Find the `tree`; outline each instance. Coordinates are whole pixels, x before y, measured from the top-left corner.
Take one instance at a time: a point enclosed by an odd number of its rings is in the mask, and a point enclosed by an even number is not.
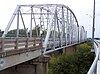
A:
[[[15,37],[17,34],[17,29],[12,29],[14,30],[10,30],[7,35],[9,37]],[[19,37],[26,36],[26,31],[23,29],[19,29]]]
[[[78,50],[76,54],[74,55],[77,57],[77,61],[78,71],[79,69],[78,73],[81,74],[86,74],[90,67],[92,63],[94,57],[93,53],[90,52],[91,47],[89,42],[87,43],[85,43],[78,46]]]
[[[19,37],[26,37],[27,35],[26,36],[26,31],[23,29],[19,29]]]
[[[49,74],[77,74],[77,68],[78,70],[76,63],[74,62],[76,62],[73,54],[69,53],[71,54],[65,54],[58,56],[60,57],[55,58],[53,57],[50,62],[49,65]]]
[[[93,54],[90,52],[91,46],[90,44],[92,43],[85,43],[83,44],[82,44],[78,46],[77,47],[78,50],[74,53],[63,54],[57,57],[51,57],[51,59],[49,63],[49,74],[86,74],[90,67],[92,63],[94,55],[93,57]]]

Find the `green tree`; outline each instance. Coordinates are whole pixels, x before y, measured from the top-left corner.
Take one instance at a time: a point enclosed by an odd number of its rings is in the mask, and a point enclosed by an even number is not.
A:
[[[93,54],[90,52],[91,46],[90,44],[92,43],[85,43],[83,44],[82,44],[78,46],[77,47],[77,51],[75,53],[71,53],[63,54],[57,57],[51,57],[51,59],[49,63],[49,74],[86,74],[90,67],[92,63],[93,59]]]
[[[77,74],[78,68],[75,67],[77,67],[75,59],[73,54],[69,53],[70,54],[66,54],[60,55],[60,56],[56,58],[52,58],[49,64],[49,74]]]
[[[18,30],[14,29],[9,31],[7,36],[11,37],[15,37],[17,32],[17,31]],[[19,29],[19,37],[26,36],[26,31],[23,29]]]
[[[19,29],[19,37],[26,37],[26,31],[23,29]]]
[[[15,37],[16,35],[16,29],[15,29],[8,31],[8,32],[7,36],[10,37]]]
[[[77,59],[77,63],[78,69],[79,70],[78,73],[81,74],[86,74],[90,67],[92,63],[93,59],[93,53],[90,52],[91,47],[90,45],[89,47],[90,43],[86,43],[82,44],[78,46],[78,50],[76,54],[75,55]]]

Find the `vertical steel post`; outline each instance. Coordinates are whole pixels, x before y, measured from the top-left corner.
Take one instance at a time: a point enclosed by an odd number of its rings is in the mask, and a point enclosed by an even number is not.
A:
[[[71,42],[73,45],[73,32],[74,28],[73,21],[73,14],[71,14]]]
[[[70,45],[72,42],[72,15],[70,11]]]
[[[60,35],[60,29],[58,20],[57,11],[56,13],[57,23],[58,32],[59,44],[60,47],[61,43],[61,35],[60,37],[61,33]]]
[[[95,0],[94,0],[93,13],[93,20],[92,33],[92,49],[94,49],[94,37],[95,25]]]
[[[40,8],[40,35],[39,35],[41,38],[43,44],[43,42],[42,38],[43,40],[42,35],[42,8]],[[45,50],[41,49],[41,55],[43,56],[44,51]]]
[[[41,38],[42,26],[42,19],[41,21],[42,17],[42,8],[40,8],[40,36]]]
[[[47,10],[47,29],[48,31],[48,27],[49,19],[49,12]]]
[[[68,25],[68,44],[70,44],[70,14],[68,9],[68,19],[67,17]]]
[[[86,31],[85,42],[87,39],[87,31]]]
[[[68,24],[69,26],[68,21],[68,8],[67,11],[67,17],[66,26],[66,47],[68,43],[67,42],[68,42],[67,37],[68,39],[67,35],[68,37]]]
[[[55,42],[56,38],[56,14],[54,17],[54,31],[53,35],[54,33],[53,37],[54,39],[53,38],[54,42],[54,48],[55,50],[56,40]],[[55,15],[57,12],[56,10]]]
[[[31,6],[31,16],[30,27],[30,37],[32,37],[32,18],[33,8]]]
[[[62,6],[62,43],[66,40],[64,39],[65,37],[64,33],[65,35],[65,23],[64,19],[65,21],[64,16],[64,8]]]
[[[77,24],[78,32],[77,30],[78,34],[78,40],[77,38],[78,41],[78,45],[80,42],[79,43],[80,39],[79,30],[79,26],[77,22]]]
[[[19,36],[19,12],[20,8],[18,8],[17,15],[17,39]]]

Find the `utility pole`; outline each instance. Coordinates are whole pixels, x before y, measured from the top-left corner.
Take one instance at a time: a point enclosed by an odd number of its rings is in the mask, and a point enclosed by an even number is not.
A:
[[[93,21],[92,34],[92,50],[94,50],[94,38],[95,26],[95,0],[94,0],[93,9]],[[95,69],[94,74],[96,74],[97,68],[97,66],[95,66]],[[96,55],[95,54],[95,56],[96,56]]]
[[[94,50],[94,37],[95,25],[95,0],[94,0],[93,11],[93,20],[92,33],[92,50]]]

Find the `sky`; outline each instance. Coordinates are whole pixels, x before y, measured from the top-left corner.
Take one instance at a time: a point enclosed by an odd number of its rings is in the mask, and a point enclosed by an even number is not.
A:
[[[13,13],[17,5],[22,4],[63,4],[67,6],[71,9],[72,9],[72,10],[76,16],[78,21],[79,25],[84,26],[86,31],[87,31],[87,35],[88,33],[87,37],[92,37],[92,23],[93,7],[93,0],[1,0],[0,3],[0,28],[1,30],[5,30],[6,27],[11,17],[11,16]],[[100,6],[100,0],[96,0],[96,12],[95,27],[95,37],[100,37],[100,28],[99,30],[100,26],[99,22],[100,20],[99,20],[100,18],[100,8],[99,10]]]

